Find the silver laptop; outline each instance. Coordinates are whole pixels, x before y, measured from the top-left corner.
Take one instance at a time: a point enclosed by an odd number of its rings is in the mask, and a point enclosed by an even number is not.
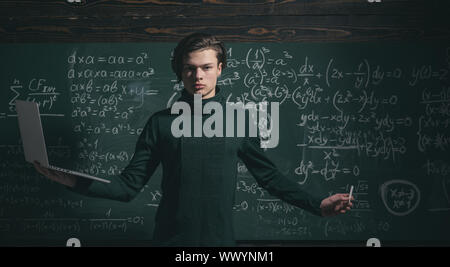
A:
[[[16,108],[18,116],[18,120],[23,146],[25,156],[25,160],[31,163],[38,161],[43,166],[47,168],[78,176],[103,182],[110,183],[110,181],[108,180],[96,177],[82,173],[61,168],[53,166],[49,164],[43,132],[39,110],[37,103],[26,101],[16,100]]]

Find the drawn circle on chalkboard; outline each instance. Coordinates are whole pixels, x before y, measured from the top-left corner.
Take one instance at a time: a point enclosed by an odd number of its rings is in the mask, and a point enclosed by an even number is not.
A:
[[[386,182],[380,187],[381,191],[381,196],[383,203],[388,211],[392,214],[398,216],[404,216],[409,214],[414,211],[417,207],[420,201],[420,191],[416,185],[408,181],[402,180],[393,180]]]

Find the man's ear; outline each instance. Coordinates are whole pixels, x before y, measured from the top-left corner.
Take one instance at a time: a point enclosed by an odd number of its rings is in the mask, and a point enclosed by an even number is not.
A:
[[[222,71],[222,63],[221,61],[218,65],[218,69],[219,75],[217,76],[220,76]]]

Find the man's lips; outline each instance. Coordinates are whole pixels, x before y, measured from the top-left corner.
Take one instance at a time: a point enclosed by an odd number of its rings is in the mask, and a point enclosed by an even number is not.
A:
[[[194,85],[195,89],[201,89],[205,87],[205,85],[203,84],[196,84]]]

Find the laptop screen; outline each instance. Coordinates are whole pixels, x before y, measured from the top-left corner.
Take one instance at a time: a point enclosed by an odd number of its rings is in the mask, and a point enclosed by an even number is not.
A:
[[[33,102],[18,100],[16,100],[16,108],[18,116],[18,120],[21,138],[23,143],[23,147],[25,156],[25,160],[31,163],[38,161],[41,165],[45,166],[49,165],[41,121],[40,117],[38,104]]]

